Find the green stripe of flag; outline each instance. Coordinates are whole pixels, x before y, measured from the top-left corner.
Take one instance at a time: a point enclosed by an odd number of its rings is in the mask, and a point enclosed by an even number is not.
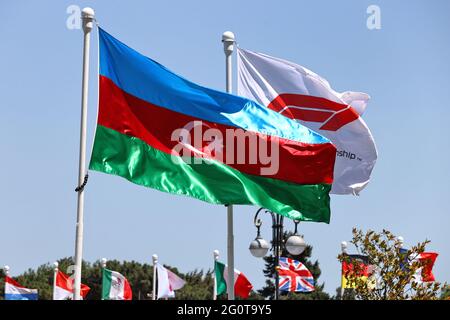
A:
[[[104,268],[102,270],[102,299],[104,300],[108,300],[110,297],[110,293],[112,282],[112,271]]]
[[[226,293],[227,289],[227,285],[224,276],[225,265],[224,264],[217,261],[215,261],[215,267],[216,287],[216,292],[217,296]]]
[[[305,221],[329,222],[330,214],[330,203],[329,192],[332,185],[326,184],[302,185],[262,176],[245,174],[218,161],[210,160],[206,163],[190,163],[193,158],[185,158],[175,157],[154,148],[137,138],[125,135],[111,129],[98,125],[90,165],[90,169],[110,174],[117,175],[137,184],[157,189],[164,192],[190,196],[213,204],[255,204],[290,218]]]

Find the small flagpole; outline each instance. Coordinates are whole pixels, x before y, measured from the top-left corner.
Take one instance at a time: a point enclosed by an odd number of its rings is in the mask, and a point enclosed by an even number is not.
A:
[[[342,273],[342,263],[341,265],[341,299],[342,301],[344,297],[345,287],[344,289],[343,277],[344,275]],[[343,254],[347,254],[347,247],[348,245],[346,241],[342,241],[341,244],[341,249]]]
[[[400,253],[401,249],[405,248],[404,247],[404,238],[402,236],[398,236],[397,238],[398,244],[398,250]],[[378,280],[375,285],[377,289],[378,284]]]
[[[103,269],[105,269],[106,268],[107,260],[106,258],[102,258],[101,261],[102,270]]]
[[[5,265],[3,269],[4,269],[5,275],[6,277],[10,277],[9,276],[10,267],[7,265]]]
[[[103,289],[103,276],[106,268],[107,260],[106,258],[102,258],[101,261],[102,275],[101,273],[102,281],[102,291]],[[103,298],[103,293],[102,296],[101,300],[105,300]]]
[[[219,252],[218,250],[214,250],[213,252],[214,262],[213,275],[214,283],[213,300],[217,300],[217,287],[216,270],[216,263],[219,257]]]
[[[83,245],[83,228],[84,194],[85,177],[86,173],[85,165],[86,149],[87,106],[88,98],[89,63],[90,35],[93,28],[93,23],[95,15],[93,8],[86,8],[82,9],[82,22],[84,34],[83,64],[82,79],[82,99],[81,114],[80,137],[79,163],[78,182],[77,193],[78,191],[77,214],[76,234],[75,253],[75,263],[74,286],[74,300],[80,300],[81,284],[82,253]]]
[[[56,260],[53,264],[54,267],[53,272],[54,270],[53,281],[53,300],[55,300],[55,292],[57,279],[57,275],[59,270],[59,264]]]
[[[228,272],[227,276],[229,285],[227,285],[228,296],[228,300],[235,300],[234,289],[234,245],[233,222],[233,205],[228,203],[227,208],[227,256]],[[226,89],[227,93],[232,93],[232,55],[234,48],[235,39],[234,35],[231,31],[227,31],[223,33],[222,38],[223,45],[226,58]]]
[[[398,236],[397,239],[399,243],[399,249],[403,249],[404,245],[404,238],[402,236]]]
[[[156,275],[157,277],[156,270],[156,265],[158,261],[158,257],[155,253],[152,257],[153,263],[153,290],[152,299],[155,300],[156,300]]]

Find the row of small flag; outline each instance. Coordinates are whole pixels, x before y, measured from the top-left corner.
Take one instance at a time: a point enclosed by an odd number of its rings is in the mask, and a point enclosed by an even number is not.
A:
[[[127,278],[118,272],[104,268],[102,270],[102,300],[132,300],[132,292],[130,284]],[[175,297],[175,290],[181,289],[185,285],[185,281],[159,263],[156,265],[158,284],[157,299]],[[68,275],[59,270],[55,271],[53,287],[53,300],[72,300],[74,291],[74,280]],[[10,277],[6,275],[5,282],[5,300],[38,300],[38,290],[26,288]],[[83,299],[89,294],[90,287],[85,284],[81,284],[80,294]]]
[[[5,300],[38,300],[38,289],[33,289],[27,288],[23,286],[13,279],[7,275],[5,278]],[[53,300],[65,300],[72,299],[73,293],[73,279],[66,274],[58,270],[56,271],[54,276],[53,293]],[[87,295],[90,289],[87,285],[81,284],[81,294],[83,298]]]
[[[279,285],[279,291],[304,292],[309,292],[314,291],[314,278],[310,271],[300,262],[289,258],[281,257],[277,271],[280,278]],[[102,300],[132,300],[132,292],[130,284],[126,277],[118,272],[103,268],[102,271]],[[158,282],[156,299],[175,298],[175,291],[180,289],[187,283],[183,279],[159,263],[156,263],[157,281]],[[24,287],[16,281],[7,275],[5,279],[5,300],[38,300],[38,290]],[[74,280],[68,275],[59,270],[55,270],[53,289],[53,300],[71,300],[73,297],[74,285]],[[227,276],[228,270],[227,265],[215,260],[215,265],[214,272],[215,276],[214,293],[214,298],[227,292],[228,282]],[[241,298],[248,298],[253,287],[251,283],[243,273],[235,269],[234,272],[234,289],[235,295]],[[81,297],[85,299],[90,290],[89,286],[81,284]]]
[[[347,259],[342,262],[342,273],[341,288],[344,289],[354,288],[356,284],[353,282],[348,281],[349,275],[351,272],[355,276],[368,282],[368,285],[373,289],[377,288],[377,268],[368,261],[370,261],[369,256],[357,254],[345,254]],[[431,252],[424,252],[414,257],[409,257],[407,249],[401,247],[400,252],[405,258],[404,262],[401,266],[402,269],[416,261],[418,261],[422,267],[418,268],[414,276],[414,281],[417,283],[430,282],[434,282],[435,278],[432,272],[433,266],[439,253]],[[359,265],[358,271],[355,270],[354,263]]]
[[[283,292],[301,292],[305,293],[314,291],[314,277],[304,264],[299,261],[290,258],[280,257],[277,271],[279,278],[279,290]],[[102,268],[102,300],[131,300],[133,295],[128,279],[118,272]],[[348,282],[348,275],[355,270],[353,266],[356,262],[360,266],[357,276],[372,282],[376,288],[376,267],[370,264],[368,255],[346,254],[347,258],[342,264],[342,274],[341,289],[353,288],[356,284]],[[175,291],[180,289],[187,283],[183,279],[157,262],[156,266],[157,278],[157,299],[175,298]],[[405,258],[405,265],[414,261],[420,261],[423,267],[419,268],[414,277],[416,282],[431,282],[435,281],[432,270],[438,254],[433,252],[423,252],[413,259]],[[6,275],[5,284],[5,300],[38,300],[38,290],[26,288],[10,277]],[[73,279],[58,269],[55,273],[53,289],[53,300],[65,300],[72,299],[73,293]],[[228,282],[227,278],[228,270],[227,266],[219,261],[215,261],[214,275],[215,273],[214,298],[227,292]],[[248,298],[253,287],[251,283],[243,273],[235,269],[234,281],[234,291],[236,296],[243,298]],[[87,285],[81,284],[81,295],[84,299],[90,290]],[[400,249],[401,253],[407,255],[407,249]]]

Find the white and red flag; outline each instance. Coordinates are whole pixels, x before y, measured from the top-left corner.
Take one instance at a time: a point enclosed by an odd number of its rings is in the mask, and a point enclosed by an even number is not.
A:
[[[167,269],[163,265],[159,264],[156,264],[158,277],[158,288],[157,297],[158,299],[165,298],[171,298],[175,297],[175,290],[181,289],[185,285],[185,281],[179,277],[174,273]]]
[[[53,300],[73,300],[74,284],[74,279],[70,277],[64,273],[59,270],[56,275],[55,280],[53,291]],[[84,284],[81,284],[81,288],[80,295],[84,299],[90,290],[88,286]]]
[[[422,266],[422,267],[418,268],[415,275],[414,276],[415,281],[419,283],[426,282],[434,282],[435,278],[432,272],[433,267],[436,259],[438,256],[438,254],[434,252],[424,252],[420,254],[412,261],[417,260],[418,260]]]
[[[331,193],[338,194],[352,194],[357,195],[369,182],[371,173],[377,158],[377,152],[374,140],[370,131],[361,116],[365,110],[369,97],[366,93],[348,92],[339,93],[333,90],[327,81],[306,68],[288,61],[262,54],[238,48],[238,95],[252,99],[265,106],[280,113],[289,118],[295,119],[307,127],[330,139],[337,149],[337,155],[334,170],[334,178]]]

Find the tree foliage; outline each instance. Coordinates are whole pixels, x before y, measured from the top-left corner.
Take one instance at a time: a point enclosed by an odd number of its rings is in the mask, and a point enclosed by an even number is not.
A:
[[[389,230],[384,230],[380,233],[370,230],[365,233],[360,230],[353,229],[353,238],[351,242],[356,248],[359,254],[368,256],[370,268],[370,274],[368,279],[360,276],[363,266],[358,263],[352,263],[352,272],[346,274],[346,278],[352,289],[355,298],[366,300],[399,300],[408,299],[419,300],[436,299],[441,286],[438,282],[429,282],[423,283],[417,280],[415,276],[419,270],[424,266],[423,262],[417,259],[418,255],[424,252],[427,244],[431,241],[426,240],[408,249],[406,253],[400,251],[401,242]],[[348,255],[340,254],[338,258],[340,262],[350,262]]]
[[[441,292],[441,296],[440,298],[444,300],[450,300],[450,285],[445,285],[442,290]]]

